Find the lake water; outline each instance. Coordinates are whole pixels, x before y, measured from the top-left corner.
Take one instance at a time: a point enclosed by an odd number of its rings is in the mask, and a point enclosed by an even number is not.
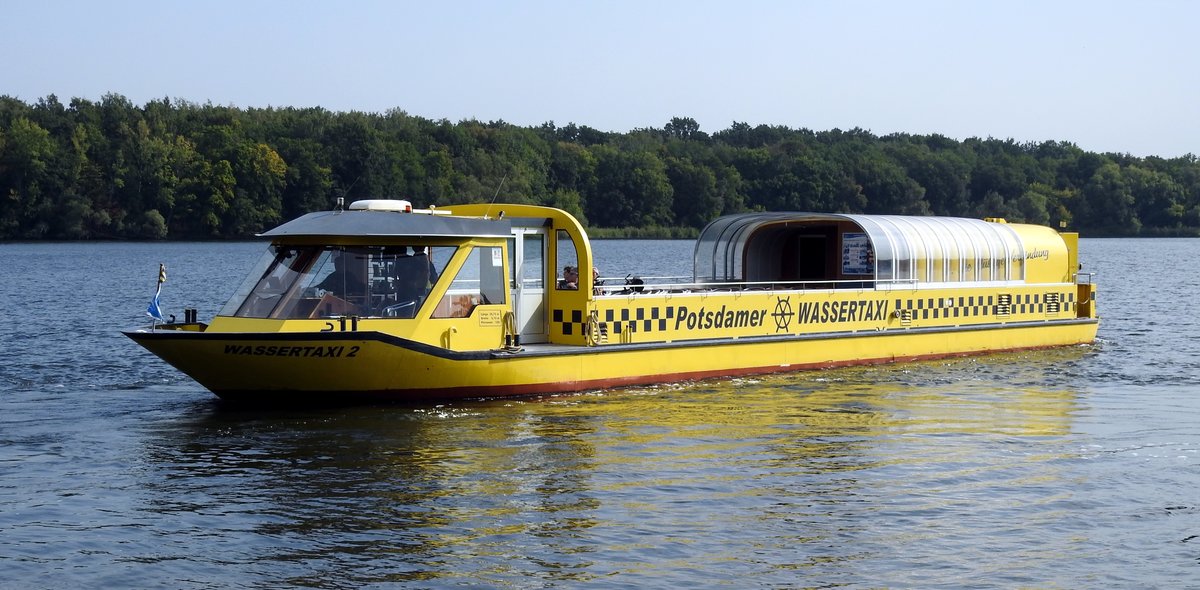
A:
[[[263,247],[257,243],[0,244],[0,309],[5,310],[0,371],[0,587],[7,588],[924,588],[1200,588],[1200,314],[1196,310],[1200,240],[1082,240],[1082,260],[1100,284],[1101,341],[1092,347],[625,389],[546,399],[315,410],[235,411],[118,333],[144,324],[160,261],[169,266],[162,301],[169,314],[194,306],[205,320],[220,307]],[[594,245],[604,274],[673,274],[690,271],[690,242],[604,241]]]

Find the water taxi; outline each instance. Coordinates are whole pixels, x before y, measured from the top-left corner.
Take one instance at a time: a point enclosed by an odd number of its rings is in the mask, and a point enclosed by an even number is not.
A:
[[[1096,288],[1090,275],[1079,271],[1077,234],[996,219],[812,213],[747,213],[721,217],[704,228],[695,245],[690,278],[602,280],[586,270],[594,268],[592,247],[582,225],[565,210],[522,204],[467,204],[420,210],[401,200],[365,200],[337,210],[311,213],[261,234],[270,246],[228,302],[208,324],[186,309],[185,319],[124,333],[225,400],[259,403],[304,402],[417,401],[552,394],[642,384],[1086,344],[1097,332]],[[586,271],[562,277],[565,267]]]

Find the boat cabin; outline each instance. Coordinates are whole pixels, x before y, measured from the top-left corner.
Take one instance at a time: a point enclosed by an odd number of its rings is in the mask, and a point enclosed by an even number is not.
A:
[[[698,239],[694,256],[695,281],[704,284],[725,284],[788,289],[887,287],[891,288],[978,283],[1068,282],[1073,279],[1062,270],[1074,265],[1063,264],[1070,250],[1063,237],[1049,228],[991,220],[936,217],[800,213],[751,213],[723,217],[709,224]]]

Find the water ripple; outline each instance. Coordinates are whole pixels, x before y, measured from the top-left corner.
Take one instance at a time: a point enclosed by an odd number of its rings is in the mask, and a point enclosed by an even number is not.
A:
[[[242,244],[0,245],[21,293],[42,294],[6,302],[16,317],[34,319],[2,337],[11,354],[0,371],[0,587],[617,588],[740,587],[771,588],[1103,588],[1192,587],[1200,553],[1200,509],[1192,492],[1200,482],[1200,343],[1191,334],[1200,322],[1189,304],[1198,281],[1173,274],[1159,252],[1167,246],[1189,260],[1200,254],[1198,241],[1084,240],[1084,264],[1101,273],[1101,337],[1096,345],[918,363],[687,383],[515,401],[268,412],[224,409],[212,396],[125,340],[117,331],[140,323],[159,260],[169,262],[171,304],[182,306],[187,293],[219,293],[186,303],[211,316],[257,248]],[[93,297],[66,306],[53,286],[65,278]],[[57,277],[42,268],[89,268]]]

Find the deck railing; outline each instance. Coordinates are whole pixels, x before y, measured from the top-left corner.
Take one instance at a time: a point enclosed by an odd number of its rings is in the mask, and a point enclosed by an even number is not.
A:
[[[900,287],[910,287],[916,284],[915,279],[875,280],[868,279],[842,280],[764,281],[695,281],[690,277],[669,277],[600,277],[600,284],[596,287],[597,295],[623,295],[667,293],[722,292],[751,291],[813,290],[873,290],[881,286]]]

